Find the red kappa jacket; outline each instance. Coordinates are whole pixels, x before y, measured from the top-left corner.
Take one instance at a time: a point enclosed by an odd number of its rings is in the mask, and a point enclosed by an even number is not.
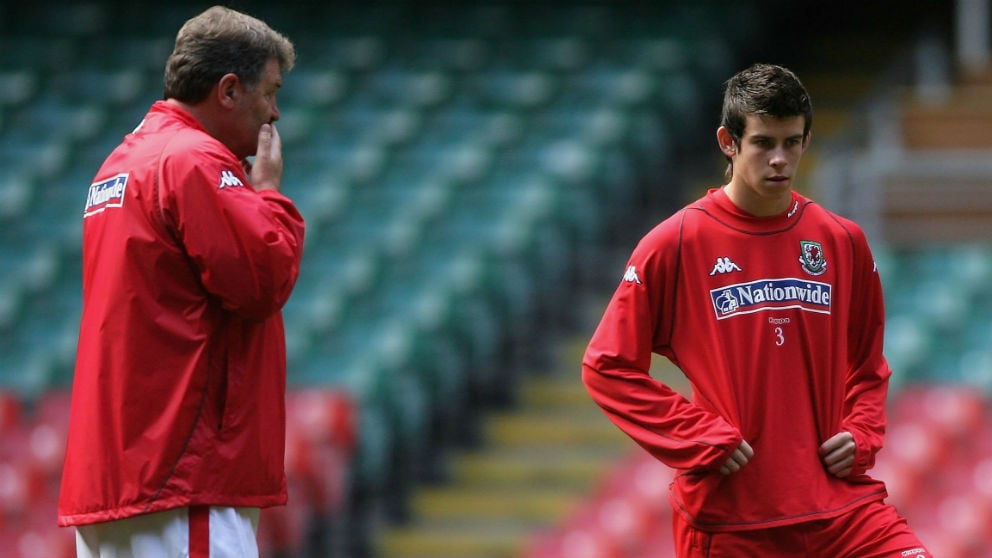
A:
[[[239,160],[185,111],[161,100],[153,105],[142,123],[109,155],[90,186],[83,218],[83,307],[73,387],[69,436],[58,508],[58,524],[65,526],[100,522],[190,505],[267,507],[287,502],[284,462],[286,361],[284,330],[280,311],[294,287],[303,249],[304,221],[290,200],[279,192],[253,190]]]

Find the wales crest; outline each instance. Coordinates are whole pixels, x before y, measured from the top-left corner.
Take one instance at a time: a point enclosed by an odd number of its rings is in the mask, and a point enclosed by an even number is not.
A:
[[[800,241],[801,254],[799,260],[804,271],[809,274],[815,276],[821,275],[826,272],[827,262],[823,254],[822,244],[812,241]]]

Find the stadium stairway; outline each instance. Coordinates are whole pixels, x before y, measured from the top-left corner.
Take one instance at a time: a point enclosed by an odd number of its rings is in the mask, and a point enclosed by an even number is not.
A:
[[[581,502],[595,485],[633,446],[603,415],[586,393],[580,379],[580,361],[588,338],[584,331],[561,343],[549,368],[545,373],[528,375],[521,383],[516,403],[509,409],[492,414],[484,422],[480,446],[451,456],[448,480],[419,488],[413,495],[410,521],[385,529],[378,541],[377,555],[382,558],[509,558],[520,555],[536,533],[560,522]]]

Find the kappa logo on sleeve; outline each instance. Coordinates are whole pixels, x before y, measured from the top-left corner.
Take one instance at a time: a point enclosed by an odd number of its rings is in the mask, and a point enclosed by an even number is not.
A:
[[[623,277],[623,281],[638,284],[643,284],[634,265],[630,265],[626,270]]]
[[[232,170],[222,170],[220,180],[219,189],[222,189],[230,187],[244,187],[243,182],[236,176]]]
[[[98,214],[109,208],[118,208],[123,206],[126,189],[129,173],[123,173],[105,180],[91,184],[89,188],[84,214],[84,218]]]

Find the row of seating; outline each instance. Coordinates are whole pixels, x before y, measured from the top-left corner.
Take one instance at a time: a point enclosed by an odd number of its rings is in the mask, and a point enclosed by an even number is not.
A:
[[[314,544],[312,536],[347,506],[348,531],[363,531],[383,514],[402,515],[407,491],[420,479],[439,474],[438,453],[471,437],[480,410],[511,398],[522,362],[518,357],[562,316],[578,274],[576,262],[627,209],[640,158],[662,160],[669,154],[668,131],[698,116],[697,93],[725,77],[730,58],[718,25],[695,34],[702,21],[685,9],[651,9],[641,17],[613,8],[544,7],[515,3],[439,8],[428,3],[398,2],[380,6],[258,6],[258,14],[296,41],[300,61],[280,94],[286,167],[285,192],[297,201],[309,225],[298,289],[285,309],[291,389],[296,393],[343,394],[350,407],[354,441],[315,440],[297,435],[299,418],[291,413],[287,464],[295,505],[275,512],[261,536],[274,552]],[[80,210],[87,185],[102,160],[161,93],[162,65],[179,24],[201,8],[174,2],[138,9],[128,3],[99,2],[62,7],[62,17],[52,18],[42,4],[8,7],[0,44],[0,150],[2,206],[0,312],[0,386],[31,402],[68,387],[79,317]],[[318,415],[329,411],[325,396],[308,395],[304,406],[294,395],[291,410],[301,405]]]
[[[292,505],[264,510],[258,539],[265,556],[319,556],[325,548],[313,540],[311,530],[317,525],[329,530],[345,515],[347,507],[349,478],[356,440],[356,418],[352,400],[336,390],[300,389],[288,393],[286,467]],[[67,389],[49,389],[40,397],[30,400],[13,391],[0,391],[0,544],[4,555],[13,558],[75,558],[74,530],[55,528],[56,504],[66,441],[70,395]]]
[[[886,340],[886,354],[899,381],[955,382],[992,393],[992,352],[988,342],[992,333],[992,292],[989,287],[992,276],[992,246],[971,244],[920,248],[878,249],[875,254],[886,295],[888,321]]]
[[[389,7],[366,7],[344,12],[329,6],[304,15],[289,7],[258,13],[296,40],[300,60],[280,93],[285,160],[285,192],[296,200],[309,224],[304,260],[296,292],[285,309],[291,387],[341,390],[353,401],[357,433],[355,467],[346,481],[358,515],[402,515],[406,494],[419,479],[439,474],[436,455],[469,436],[482,408],[511,399],[524,352],[567,311],[569,293],[578,280],[578,261],[628,210],[643,160],[664,161],[671,153],[670,133],[699,119],[699,96],[727,75],[731,56],[718,23],[703,33],[692,11],[651,9],[643,17],[615,8],[538,8],[518,3],[439,10],[401,2]],[[0,160],[9,171],[0,187],[14,202],[4,208],[0,326],[3,330],[3,386],[31,398],[69,384],[79,308],[79,215],[85,189],[103,158],[160,94],[162,67],[177,26],[196,11],[172,4],[153,7],[157,18],[141,12],[142,27],[123,24],[137,15],[132,7],[98,3],[76,9],[71,31],[24,6],[18,8],[26,32],[4,34],[0,47]],[[433,17],[399,23],[399,19],[423,11]]]
[[[467,3],[463,6],[407,1],[373,6],[343,2],[258,7],[257,14],[295,39],[300,61],[280,93],[285,161],[285,192],[297,202],[309,225],[302,271],[295,293],[285,308],[291,397],[290,433],[287,460],[295,506],[275,511],[261,536],[273,553],[313,545],[314,531],[346,514],[346,535],[361,539],[383,514],[402,517],[407,493],[420,480],[442,474],[445,450],[472,437],[474,422],[485,408],[511,400],[525,353],[570,310],[570,296],[584,269],[583,259],[639,209],[636,186],[650,171],[653,187],[668,188],[666,170],[686,130],[704,130],[703,102],[732,71],[734,39],[749,36],[756,12],[741,4],[664,2],[632,12],[614,4]],[[16,31],[0,20],[0,197],[0,386],[31,402],[68,387],[79,317],[80,211],[87,186],[103,158],[160,95],[162,65],[181,22],[201,8],[173,2],[138,8],[128,2],[94,2],[65,9],[64,17],[51,18],[42,4],[5,8],[24,26]],[[893,303],[893,346],[933,332],[911,324]],[[346,406],[351,435],[326,437],[327,420]],[[893,351],[907,360],[900,367],[925,372],[930,353]],[[980,303],[979,281],[971,280],[973,302]],[[914,255],[893,253],[895,266]],[[324,425],[310,433],[298,423]],[[352,548],[332,555],[363,555]]]

